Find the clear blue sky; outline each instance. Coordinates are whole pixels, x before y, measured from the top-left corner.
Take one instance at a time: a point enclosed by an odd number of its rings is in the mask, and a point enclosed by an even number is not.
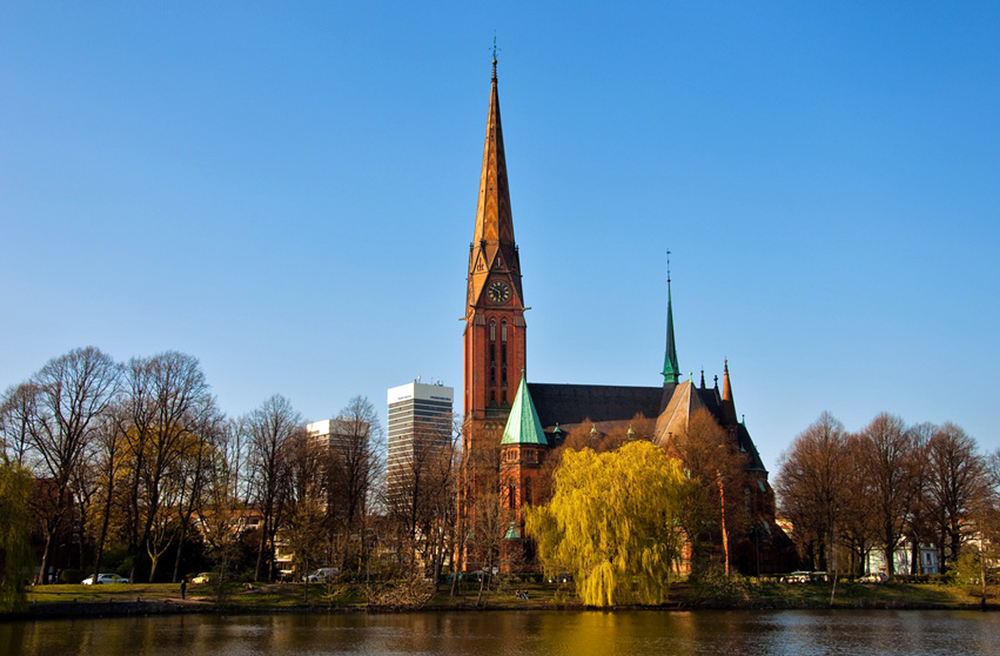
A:
[[[299,3],[5,2],[0,9],[0,389],[22,382],[49,359],[78,346],[95,345],[121,360],[172,349],[198,356],[223,410],[237,416],[281,392],[311,421],[329,417],[360,393],[385,413],[385,390],[421,375],[461,389],[461,322],[488,100],[492,38],[498,35],[501,103],[514,219],[527,303],[529,381],[657,385],[664,351],[665,251],[671,249],[677,343],[682,370],[714,376],[730,360],[736,402],[770,469],[793,438],[827,409],[855,431],[886,410],[912,423],[954,421],[990,451],[1000,446],[996,418],[1000,268],[1000,3],[877,3],[471,3],[451,3]]]

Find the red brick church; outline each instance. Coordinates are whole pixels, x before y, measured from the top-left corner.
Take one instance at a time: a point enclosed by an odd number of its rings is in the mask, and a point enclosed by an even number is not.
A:
[[[723,369],[723,385],[706,386],[703,371],[700,384],[681,380],[674,340],[672,310],[668,284],[666,340],[662,385],[645,387],[527,382],[525,305],[518,251],[514,235],[503,142],[495,58],[494,62],[473,242],[470,246],[464,336],[464,413],[463,448],[467,456],[493,456],[493,483],[476,479],[482,475],[467,471],[460,515],[467,515],[476,495],[499,496],[500,506],[507,510],[507,540],[521,540],[524,533],[520,510],[523,505],[543,501],[536,497],[546,455],[585,421],[594,433],[625,427],[639,414],[655,421],[654,442],[663,445],[668,436],[684,431],[690,418],[699,410],[706,410],[745,456],[744,504],[758,519],[733,550],[735,567],[747,574],[789,570],[794,549],[774,520],[774,494],[768,482],[768,474],[745,424],[737,418],[728,362]],[[494,471],[499,468],[499,490]]]

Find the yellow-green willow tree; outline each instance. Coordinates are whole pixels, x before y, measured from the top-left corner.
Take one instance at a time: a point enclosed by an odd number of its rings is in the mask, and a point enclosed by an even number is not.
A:
[[[16,464],[0,463],[0,612],[22,611],[27,608],[25,584],[31,569],[31,552],[29,546],[29,535],[32,519],[29,514],[28,503],[32,490],[32,477],[27,470]]]
[[[568,571],[575,576],[578,594],[587,605],[606,606],[631,603],[660,604],[667,598],[670,571],[678,556],[681,543],[681,532],[676,522],[684,479],[678,463],[649,442],[636,441],[610,452],[598,454],[589,449],[566,452],[554,476],[554,495],[547,505],[527,509],[527,532],[537,543],[539,556],[547,572]]]

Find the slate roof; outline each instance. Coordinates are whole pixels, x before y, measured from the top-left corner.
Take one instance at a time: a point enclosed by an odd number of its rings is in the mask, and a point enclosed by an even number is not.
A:
[[[667,433],[680,431],[691,415],[700,407],[708,410],[720,425],[734,433],[739,447],[748,457],[747,470],[767,472],[758,451],[745,425],[734,421],[735,413],[731,401],[722,401],[717,387],[706,388],[698,387],[691,380],[679,383],[656,387],[528,383],[527,387],[541,426],[550,431],[557,425],[564,428],[580,423],[587,418],[599,426],[603,423],[629,421],[638,413],[657,420],[656,441],[661,441]]]
[[[540,420],[543,427],[550,428],[558,424],[564,425],[577,424],[588,418],[594,422],[630,420],[639,412],[649,418],[658,417],[663,387],[640,387],[593,385],[528,383],[528,387]]]

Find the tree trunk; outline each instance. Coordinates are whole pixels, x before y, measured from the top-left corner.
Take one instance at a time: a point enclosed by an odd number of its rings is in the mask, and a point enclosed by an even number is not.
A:
[[[183,550],[186,538],[186,521],[182,521],[178,531],[178,547],[177,547],[173,573],[172,579],[172,583],[177,583],[180,581],[179,577]]]
[[[266,513],[262,519],[260,533],[260,538],[258,546],[258,551],[254,575],[254,581],[262,581],[261,574],[261,570],[263,561],[263,557],[267,542],[269,519],[269,513]]]
[[[40,585],[47,583],[46,578],[46,569],[48,565],[48,561],[50,554],[52,539],[51,533],[46,537],[45,546],[42,555],[38,577],[36,579],[36,584]]]

